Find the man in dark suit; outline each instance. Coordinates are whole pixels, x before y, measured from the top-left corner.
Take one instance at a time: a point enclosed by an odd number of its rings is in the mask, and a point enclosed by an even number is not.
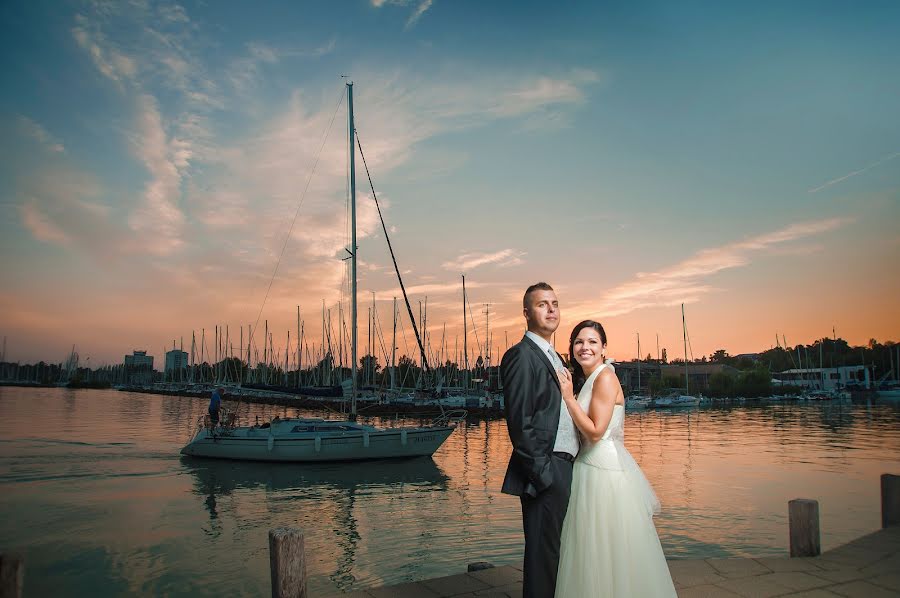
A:
[[[506,419],[513,450],[501,491],[521,498],[525,541],[523,593],[524,598],[549,598],[554,595],[559,557],[561,531],[568,504],[574,459],[579,449],[577,432],[562,399],[557,371],[564,368],[562,360],[552,347],[551,339],[559,324],[560,311],[557,297],[551,286],[542,282],[528,287],[523,298],[523,311],[527,326],[525,337],[505,353],[501,365]]]

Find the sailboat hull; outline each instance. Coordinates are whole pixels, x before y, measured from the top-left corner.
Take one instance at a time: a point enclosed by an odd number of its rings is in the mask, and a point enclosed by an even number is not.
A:
[[[655,407],[662,408],[672,408],[695,407],[700,405],[700,398],[687,395],[679,395],[681,396],[667,397],[658,398],[655,402]]]
[[[307,428],[311,426],[295,425],[288,421],[269,428],[257,427],[241,427],[226,431],[213,432],[204,428],[180,451],[185,455],[200,457],[239,460],[290,462],[312,462],[357,461],[376,459],[407,458],[432,455],[454,431],[455,427],[441,427],[382,429],[357,427],[352,424],[344,426],[350,430],[314,431],[292,431],[298,428]]]

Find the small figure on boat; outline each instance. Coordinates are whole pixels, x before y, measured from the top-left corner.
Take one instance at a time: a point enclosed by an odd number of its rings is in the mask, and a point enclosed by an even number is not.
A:
[[[225,392],[224,388],[220,387],[213,391],[210,403],[208,408],[211,427],[215,427],[219,424],[222,398],[224,396]]]

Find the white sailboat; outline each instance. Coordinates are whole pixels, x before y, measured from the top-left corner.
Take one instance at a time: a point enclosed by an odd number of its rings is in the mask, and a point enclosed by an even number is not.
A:
[[[672,408],[683,407],[698,407],[701,401],[699,397],[691,396],[689,392],[689,380],[686,331],[686,324],[684,312],[684,304],[682,304],[683,333],[684,339],[685,386],[685,394],[676,393],[668,396],[656,399],[655,404],[656,407]]]
[[[640,394],[641,388],[641,359],[640,340],[639,333],[637,333],[637,347],[638,369],[638,378],[637,393],[633,394],[626,398],[625,405],[626,409],[633,410],[645,409],[650,405],[652,401],[651,397],[645,396]]]
[[[336,461],[355,461],[369,459],[404,458],[432,455],[450,435],[465,413],[456,412],[446,413],[427,426],[380,429],[356,422],[358,392],[357,371],[357,272],[355,154],[356,134],[353,115],[353,84],[347,82],[351,236],[350,264],[351,272],[351,417],[350,421],[301,418],[275,419],[266,423],[249,426],[211,426],[206,423],[201,424],[193,438],[181,451],[183,455],[241,460],[307,462]]]

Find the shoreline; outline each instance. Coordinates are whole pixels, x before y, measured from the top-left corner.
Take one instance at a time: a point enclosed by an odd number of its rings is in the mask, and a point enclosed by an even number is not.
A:
[[[750,405],[805,404],[839,405],[844,404],[865,404],[871,401],[895,403],[888,398],[879,397],[876,391],[864,392],[853,392],[851,398],[814,400],[806,398],[774,395],[767,397],[727,397],[719,398],[705,397],[702,405],[687,407],[671,407],[649,406],[645,408],[627,409],[631,414],[646,411],[686,411],[702,408]],[[348,413],[348,400],[336,397],[320,397],[249,388],[240,388],[240,394],[234,393],[235,387],[226,387],[224,401],[235,403],[241,402],[324,411],[342,415]],[[92,385],[69,386],[65,385],[18,381],[0,381],[0,387],[35,388],[50,388],[110,390],[167,396],[178,396],[208,400],[215,385],[204,386],[201,391],[185,388],[168,388],[132,386],[98,388]],[[381,403],[357,400],[358,415],[367,416],[406,415],[423,417],[440,413],[442,408],[438,404],[392,403]],[[490,407],[460,406],[444,405],[444,411],[464,409],[469,416],[477,416],[487,419],[504,418],[504,410],[498,406]]]
[[[241,402],[327,411],[341,415],[346,414],[349,400],[325,397],[312,397],[301,395],[275,394],[264,391],[251,391],[259,394],[245,394],[237,395],[229,392],[227,387],[223,402],[237,403]],[[378,416],[395,415],[428,416],[440,413],[441,407],[433,404],[423,405],[387,403],[388,404],[369,403],[357,401],[358,415],[365,416],[371,415]],[[114,389],[123,392],[131,392],[169,396],[181,396],[209,400],[211,391],[195,391],[184,389],[153,389],[131,388]],[[464,407],[445,406],[445,410],[465,409],[468,415],[474,415],[489,419],[503,418],[503,411],[498,408]]]

